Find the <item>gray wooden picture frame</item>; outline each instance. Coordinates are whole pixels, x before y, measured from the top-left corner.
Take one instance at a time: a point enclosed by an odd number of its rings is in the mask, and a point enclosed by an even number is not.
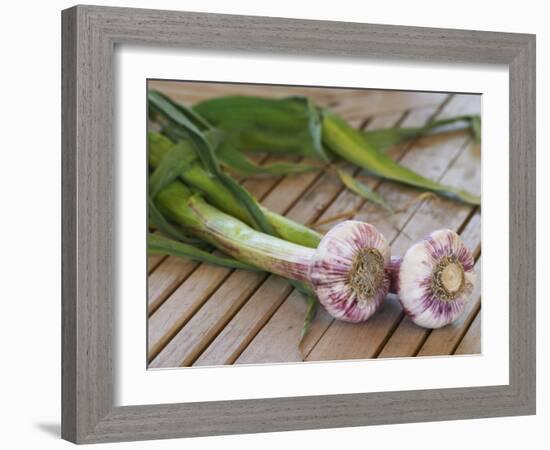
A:
[[[135,440],[306,429],[535,414],[535,35],[319,21],[89,6],[78,6],[62,11],[62,342],[62,438],[78,443]],[[312,55],[334,58],[343,57],[506,65],[509,69],[510,101],[510,174],[509,385],[496,386],[228,401],[128,406],[113,406],[113,329],[115,266],[113,259],[114,233],[114,85],[113,55],[116,44],[141,44],[202,50],[220,50],[285,55]]]

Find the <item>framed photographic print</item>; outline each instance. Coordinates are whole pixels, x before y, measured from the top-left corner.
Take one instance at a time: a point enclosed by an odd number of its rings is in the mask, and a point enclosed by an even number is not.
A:
[[[535,412],[535,178],[534,35],[85,6],[63,10],[63,438],[80,443],[213,435],[526,414]]]

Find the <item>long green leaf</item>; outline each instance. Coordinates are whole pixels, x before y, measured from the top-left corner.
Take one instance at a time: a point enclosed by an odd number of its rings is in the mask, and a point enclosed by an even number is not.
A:
[[[181,172],[191,164],[197,157],[193,149],[185,141],[181,141],[172,147],[166,154],[149,178],[149,193],[153,199],[159,191],[180,176]]]
[[[473,116],[471,122],[471,126],[474,136],[475,141],[479,144],[481,141],[481,120],[480,116]]]
[[[291,163],[285,162],[277,162],[260,166],[242,153],[227,140],[227,133],[221,130],[212,128],[204,133],[211,146],[215,149],[215,155],[223,166],[242,176],[271,175],[276,176],[309,172],[320,170],[319,167],[296,162]]]
[[[207,245],[197,238],[189,236],[180,228],[170,223],[158,209],[156,205],[149,195],[148,197],[148,206],[149,224],[152,225],[161,232],[167,236],[185,243],[198,245],[203,247],[207,247]]]
[[[244,207],[216,176],[204,170],[200,161],[195,161],[188,167],[183,169],[179,178],[187,185],[203,193],[208,202],[225,212],[239,219],[252,226],[255,226],[250,215]],[[312,229],[266,209],[262,207],[263,212],[269,222],[276,231],[276,235],[286,240],[312,248],[316,248],[322,236]],[[150,166],[156,168],[174,145],[170,140],[163,136],[153,132],[149,132],[149,158]]]
[[[222,164],[223,165],[242,176],[247,176],[267,175],[276,176],[293,174],[311,172],[320,170],[319,167],[296,162],[292,163],[282,162],[276,162],[269,164],[259,165],[246,156],[231,145],[227,143],[219,146],[216,150],[216,154]]]
[[[273,227],[276,231],[276,235],[286,240],[311,248],[316,248],[322,238],[322,235],[314,230],[302,224],[296,222],[286,217],[269,210],[267,208],[263,208],[264,213]]]
[[[379,129],[364,131],[363,135],[366,141],[375,149],[380,152],[406,141],[421,136],[425,132],[424,128],[397,128],[391,128]]]
[[[180,127],[182,131],[185,131],[190,139],[200,148],[207,151],[198,153],[201,159],[207,169],[214,173],[219,172],[219,165],[207,140],[203,133],[181,108],[176,107],[173,102],[157,91],[148,91],[148,97],[149,103],[153,109],[159,112],[167,119]]]
[[[242,204],[240,204],[235,197],[221,181],[213,174],[205,170],[201,162],[196,160],[189,165],[183,168],[179,174],[182,181],[187,185],[202,192],[209,202],[228,213],[253,226],[252,218]],[[149,132],[149,164],[154,169],[158,167],[174,145],[169,139],[162,135],[153,132]]]
[[[423,189],[434,191],[463,202],[476,205],[480,205],[480,197],[467,191],[433,181],[399,164],[386,155],[380,152],[366,141],[361,132],[348,125],[343,119],[327,111],[324,113],[323,132],[323,140],[332,151],[345,159],[377,176]]]
[[[397,127],[368,130],[363,132],[363,136],[368,143],[379,151],[383,151],[408,140],[428,134],[432,134],[433,131],[458,122],[465,122],[465,128],[471,128],[475,135],[474,121],[479,121],[479,115],[463,115],[450,118],[433,121],[422,127]]]
[[[244,187],[239,184],[229,175],[221,171],[218,176],[224,183],[241,202],[252,216],[256,226],[260,230],[271,235],[277,235],[273,227],[267,219],[262,209],[257,201]]]
[[[353,192],[357,194],[363,198],[381,206],[389,212],[393,213],[392,207],[390,207],[382,196],[363,183],[362,183],[356,179],[346,171],[341,169],[337,169],[337,174],[339,178],[346,187]]]
[[[171,149],[174,145],[174,141],[161,134],[154,131],[148,131],[147,134],[148,156],[148,161],[150,165],[155,168],[160,164],[162,160]]]
[[[216,175],[220,180],[235,196],[243,205],[250,214],[257,228],[269,234],[275,234],[275,231],[263,213],[258,203],[247,190],[242,187],[230,176],[222,171],[213,149],[208,140],[198,127],[185,115],[185,110],[179,109],[172,103],[159,93],[155,91],[148,91],[148,98],[151,105],[173,123],[179,126],[189,134],[189,137],[197,148],[197,152],[207,170]]]
[[[299,345],[310,331],[313,319],[314,319],[318,309],[318,300],[312,295],[308,295],[306,299],[307,301],[307,306],[303,324],[300,336]]]
[[[227,132],[229,141],[240,151],[255,151],[281,153],[288,152],[327,161],[328,157],[321,141],[322,120],[319,112],[308,99],[301,97],[293,97],[282,99],[273,99],[243,96],[230,96],[212,99],[195,105],[194,110],[216,127]]]
[[[308,304],[305,316],[304,324],[302,329],[300,338],[299,343],[300,343],[308,332],[312,321],[315,315],[317,307],[318,300],[315,294],[309,286],[302,282],[290,279],[287,281],[299,292],[304,296]]]
[[[330,159],[322,143],[322,116],[321,112],[308,97],[292,97],[298,102],[305,102],[307,109],[309,118],[308,119],[308,126],[316,156],[324,162],[330,162]]]
[[[191,245],[179,242],[159,235],[148,233],[148,251],[152,254],[163,254],[170,255],[198,262],[201,262],[215,265],[235,269],[242,269],[258,271],[255,267],[231,258],[220,257]]]
[[[153,94],[156,98],[161,98],[165,101],[171,105],[177,110],[187,117],[198,129],[203,130],[207,130],[213,127],[205,118],[198,114],[191,108],[186,107],[185,105],[180,103],[173,100],[169,97],[159,91],[153,90],[148,91],[155,94]]]
[[[179,126],[189,137],[198,148],[196,151],[205,150],[206,156],[200,154],[204,164],[238,199],[244,205],[256,222],[257,227],[262,231],[269,234],[277,235],[275,229],[271,224],[260,205],[247,191],[228,175],[220,170],[220,166],[213,149],[216,144],[212,145],[212,138],[204,134],[189,120],[184,109],[178,108],[161,95],[154,96],[155,92],[150,92],[149,99],[154,109],[160,112],[174,124]],[[324,150],[320,141],[320,134],[321,130],[319,117],[313,119],[311,110],[308,115],[308,125],[311,133],[318,133],[317,140],[313,142],[314,153]],[[300,292],[309,297],[314,295],[308,286],[298,281],[290,280],[291,284]],[[316,241],[321,238],[315,233],[310,233],[306,236],[309,241]],[[296,230],[299,236],[304,236],[303,230]]]

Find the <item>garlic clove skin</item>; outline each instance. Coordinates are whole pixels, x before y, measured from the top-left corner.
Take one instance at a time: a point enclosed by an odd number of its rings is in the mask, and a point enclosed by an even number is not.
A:
[[[454,321],[462,314],[471,295],[476,278],[473,255],[455,232],[447,229],[436,230],[419,242],[411,246],[400,261],[397,277],[394,281],[398,288],[399,300],[405,312],[415,324],[427,328],[440,328]]]
[[[390,263],[388,268],[390,275],[390,282],[389,293],[398,294],[399,278],[399,271],[402,260],[402,257],[392,256],[390,258]]]
[[[365,222],[353,221],[345,221],[331,229],[322,239],[314,255],[310,270],[310,281],[320,302],[331,316],[339,320],[350,322],[359,322],[367,320],[380,308],[388,291],[390,283],[390,275],[388,269],[390,258],[390,248],[384,236],[373,226]]]

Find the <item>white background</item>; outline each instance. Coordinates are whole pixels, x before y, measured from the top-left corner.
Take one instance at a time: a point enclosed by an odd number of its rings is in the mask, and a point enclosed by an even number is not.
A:
[[[501,300],[508,298],[508,285],[501,282],[508,274],[508,196],[502,194],[508,191],[508,71],[502,67],[433,65],[375,61],[336,61],[329,59],[272,58],[260,55],[242,57],[221,52],[207,55],[178,50],[158,52],[155,48],[121,47],[116,52],[116,147],[119,157],[116,171],[119,203],[116,238],[119,273],[116,296],[117,320],[115,324],[115,402],[119,405],[147,404],[366,392],[508,384],[508,309]],[[135,192],[146,192],[146,173],[138,168],[146,158],[146,144],[142,134],[134,131],[142,127],[147,108],[143,95],[146,78],[210,80],[213,73],[218,81],[262,82],[276,84],[312,84],[333,86],[375,87],[381,89],[407,89],[482,93],[483,140],[482,183],[483,220],[482,251],[484,255],[482,275],[483,297],[483,356],[424,358],[405,358],[267,365],[240,365],[222,368],[183,368],[172,370],[144,370],[146,330],[142,303],[135,300],[146,298],[145,283],[135,283],[146,278],[145,237],[146,220],[145,202],[136,202]],[[501,163],[500,170],[493,170],[495,160]],[[266,379],[277,380],[266,384]]]
[[[12,2],[3,5],[1,26],[2,68],[0,72],[2,95],[2,177],[2,255],[0,273],[2,277],[2,319],[0,327],[2,350],[0,397],[3,428],[0,438],[5,448],[69,448],[69,444],[59,440],[60,390],[60,46],[60,10],[73,4],[60,0]],[[550,229],[548,207],[543,209],[550,181],[542,176],[549,168],[542,151],[548,144],[548,131],[542,127],[550,122],[548,80],[548,49],[545,45],[550,39],[542,1],[505,2],[460,0],[441,7],[441,1],[424,1],[362,2],[341,0],[336,3],[282,1],[273,2],[204,0],[180,1],[100,2],[106,5],[114,5],[350,21],[537,33],[537,52],[538,204],[538,230]],[[544,426],[550,419],[550,396],[542,378],[547,377],[549,332],[542,327],[549,308],[542,301],[549,293],[540,282],[538,288],[538,416],[529,417],[474,420],[436,423],[398,425],[332,430],[322,430],[170,441],[119,444],[115,448],[179,448],[204,449],[219,446],[248,449],[311,445],[320,448],[330,448],[337,445],[430,448],[460,449],[487,446],[503,449],[523,447],[543,448],[543,440],[549,440]],[[539,280],[548,266],[542,258],[550,241],[539,232]]]

